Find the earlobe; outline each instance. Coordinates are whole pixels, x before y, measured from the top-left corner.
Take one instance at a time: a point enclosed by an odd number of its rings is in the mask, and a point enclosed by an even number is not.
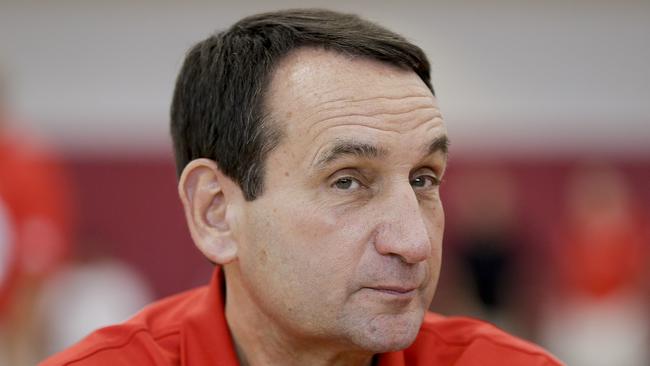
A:
[[[223,238],[215,238],[213,242],[206,242],[201,246],[197,245],[204,255],[211,261],[218,264],[224,265],[234,261],[237,257],[237,246],[234,242],[230,241],[224,241]]]
[[[195,244],[204,255],[211,261],[218,264],[227,264],[237,258],[237,242],[233,235],[232,228],[229,221],[232,220],[232,213],[228,213],[232,197],[228,197],[223,185],[232,184],[231,180],[221,172],[214,161],[207,159],[197,159],[190,162],[184,169],[180,179],[178,188],[190,232]]]

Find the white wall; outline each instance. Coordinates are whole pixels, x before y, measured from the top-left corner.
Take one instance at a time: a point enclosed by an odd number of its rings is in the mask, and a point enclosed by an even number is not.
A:
[[[215,1],[34,1],[0,0],[0,60],[10,72],[12,99],[18,115],[69,151],[122,152],[168,150],[168,111],[174,80],[186,49],[198,40],[246,15],[259,11],[298,6],[319,6],[356,12],[398,31],[425,48],[432,61],[434,85],[449,126],[454,148],[461,151],[480,150],[491,154],[504,153],[517,149],[517,154],[650,155],[650,1],[428,1],[401,3],[394,1],[296,1],[280,0],[258,4],[248,1],[225,2]]]

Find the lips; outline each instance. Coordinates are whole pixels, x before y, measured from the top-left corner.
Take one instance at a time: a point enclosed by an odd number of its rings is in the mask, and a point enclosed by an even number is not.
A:
[[[392,302],[395,301],[405,304],[410,303],[417,295],[417,291],[418,287],[413,286],[391,285],[378,285],[374,286],[364,287],[364,289],[370,293],[380,297],[381,298]]]
[[[388,286],[380,285],[382,286],[377,286],[367,287],[370,289],[380,291],[382,292],[395,294],[397,295],[402,294],[406,294],[414,291],[418,288],[417,287],[409,286]]]

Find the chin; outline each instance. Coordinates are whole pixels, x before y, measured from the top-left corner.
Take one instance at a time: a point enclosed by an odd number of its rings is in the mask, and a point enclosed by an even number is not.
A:
[[[411,345],[415,340],[423,320],[423,312],[420,314],[409,313],[405,314],[397,314],[379,315],[371,319],[363,329],[357,329],[356,336],[352,341],[365,350],[375,353],[379,353],[403,350]]]

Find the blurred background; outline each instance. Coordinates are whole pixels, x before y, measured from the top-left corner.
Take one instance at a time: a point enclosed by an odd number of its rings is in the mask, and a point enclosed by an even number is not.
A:
[[[176,182],[168,128],[168,113],[174,81],[186,50],[195,42],[251,13],[290,7],[321,7],[358,13],[406,36],[426,50],[433,65],[433,81],[452,141],[450,167],[442,189],[447,215],[444,263],[439,288],[431,309],[448,315],[465,314],[488,320],[519,336],[544,345],[570,365],[650,365],[650,45],[650,1],[414,1],[275,1],[262,3],[246,1],[24,1],[0,0],[0,365],[30,365],[76,341],[96,327],[124,320],[149,301],[208,282],[212,266],[192,247],[176,192]]]

